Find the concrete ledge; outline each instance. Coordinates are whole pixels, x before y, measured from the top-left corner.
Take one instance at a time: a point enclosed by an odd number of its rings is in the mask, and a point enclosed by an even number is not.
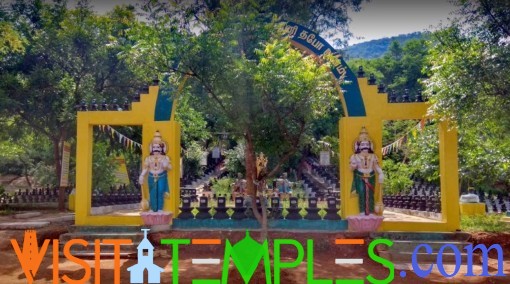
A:
[[[37,217],[43,214],[40,213],[42,212],[28,212],[24,213],[15,214],[13,217],[13,218],[18,219],[25,219]]]
[[[54,223],[55,222],[74,222],[75,218],[74,214],[70,214],[70,215],[59,216],[44,218],[36,220],[38,221],[42,221]]]
[[[47,226],[51,223],[46,221],[37,222],[33,221],[35,222],[24,222],[4,223],[0,223],[0,230],[18,230],[35,229],[42,228]]]
[[[440,213],[424,211],[415,210],[398,208],[390,207],[386,207],[385,210],[404,214],[414,216],[430,219],[440,221],[442,220],[442,214]]]
[[[104,215],[120,210],[136,210],[140,209],[140,203],[133,203],[131,204],[111,205],[95,207],[92,207],[91,210],[90,215]]]

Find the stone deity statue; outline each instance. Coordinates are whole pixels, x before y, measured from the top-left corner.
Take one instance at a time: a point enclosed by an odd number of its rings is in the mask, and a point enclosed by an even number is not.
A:
[[[150,208],[152,212],[161,212],[163,209],[164,199],[169,196],[168,173],[166,172],[172,169],[170,158],[166,154],[167,148],[166,144],[162,139],[158,130],[155,134],[150,144],[150,155],[146,157],[143,163],[143,170],[139,177],[139,182],[142,186],[144,182],[144,176],[148,173],[149,198]]]
[[[357,140],[354,144],[354,153],[350,158],[350,169],[353,171],[354,177],[351,191],[357,193],[359,197],[359,209],[361,214],[369,215],[375,213],[374,198],[376,183],[375,184],[376,176],[375,171],[378,175],[378,182],[382,185],[384,177],[381,167],[379,165],[377,156],[373,153],[373,142],[371,141],[365,128],[363,127]]]

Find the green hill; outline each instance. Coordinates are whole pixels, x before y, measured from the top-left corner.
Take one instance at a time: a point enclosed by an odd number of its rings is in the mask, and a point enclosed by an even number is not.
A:
[[[380,39],[374,40],[369,41],[353,45],[346,48],[345,54],[348,59],[359,58],[369,59],[381,57],[387,50],[389,46],[392,41],[398,41],[402,45],[407,41],[413,39],[419,39],[424,37],[427,33],[417,32],[408,34],[404,34],[388,38],[388,37]]]

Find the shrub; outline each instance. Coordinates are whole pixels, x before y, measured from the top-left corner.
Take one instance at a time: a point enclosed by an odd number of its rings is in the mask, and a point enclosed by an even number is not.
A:
[[[509,226],[501,221],[501,214],[490,214],[488,215],[462,216],[461,217],[461,230],[469,232],[481,232],[479,231],[488,232],[504,232],[509,230]]]
[[[402,163],[395,163],[392,159],[383,160],[383,171],[385,176],[384,185],[384,192],[392,194],[409,192],[410,188],[414,183],[410,178],[412,173],[412,169],[406,164]]]
[[[231,193],[230,185],[233,183],[233,179],[229,178],[224,178],[217,180],[213,181],[212,189],[217,195],[220,194],[224,196]]]

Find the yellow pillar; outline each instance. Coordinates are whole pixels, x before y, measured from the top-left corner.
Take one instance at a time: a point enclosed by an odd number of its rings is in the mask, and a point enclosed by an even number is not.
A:
[[[353,144],[358,137],[361,128],[365,126],[371,139],[374,143],[374,151],[382,167],[382,127],[385,120],[398,120],[423,119],[427,113],[428,104],[422,102],[388,103],[386,94],[377,93],[377,85],[368,85],[367,78],[357,78],[366,111],[366,116],[360,117],[342,117],[339,122],[340,177],[341,195],[341,214],[343,218],[353,215],[359,214],[358,203],[358,197],[351,193],[353,174],[349,167],[349,158],[354,153]],[[441,222],[396,222],[384,221],[381,227],[382,231],[454,231],[459,228],[460,221],[459,208],[459,201],[457,143],[457,129],[448,129],[447,122],[440,122],[439,127],[439,149],[441,184],[441,197],[442,218]],[[375,202],[382,201],[382,197],[379,193],[380,184],[376,184]]]
[[[77,130],[76,201],[76,210],[75,225],[143,225],[141,216],[90,215],[91,208],[92,184],[93,127],[101,125],[122,126],[129,125],[142,127],[142,158],[150,155],[148,146],[151,141],[156,130],[160,131],[163,140],[167,143],[168,153],[172,163],[172,169],[169,173],[170,198],[165,201],[165,210],[170,212],[177,213],[179,203],[180,181],[180,125],[174,121],[154,121],[154,112],[159,89],[159,86],[149,86],[149,94],[142,94],[140,102],[133,102],[130,111],[98,111],[78,112],[77,123]],[[146,182],[142,187],[142,198],[148,198],[148,190]]]
[[[440,171],[441,205],[443,222],[446,222],[446,231],[454,231],[460,228],[459,190],[458,165],[458,154],[457,131],[455,128],[449,129],[449,124],[446,122],[439,122],[439,151]]]

